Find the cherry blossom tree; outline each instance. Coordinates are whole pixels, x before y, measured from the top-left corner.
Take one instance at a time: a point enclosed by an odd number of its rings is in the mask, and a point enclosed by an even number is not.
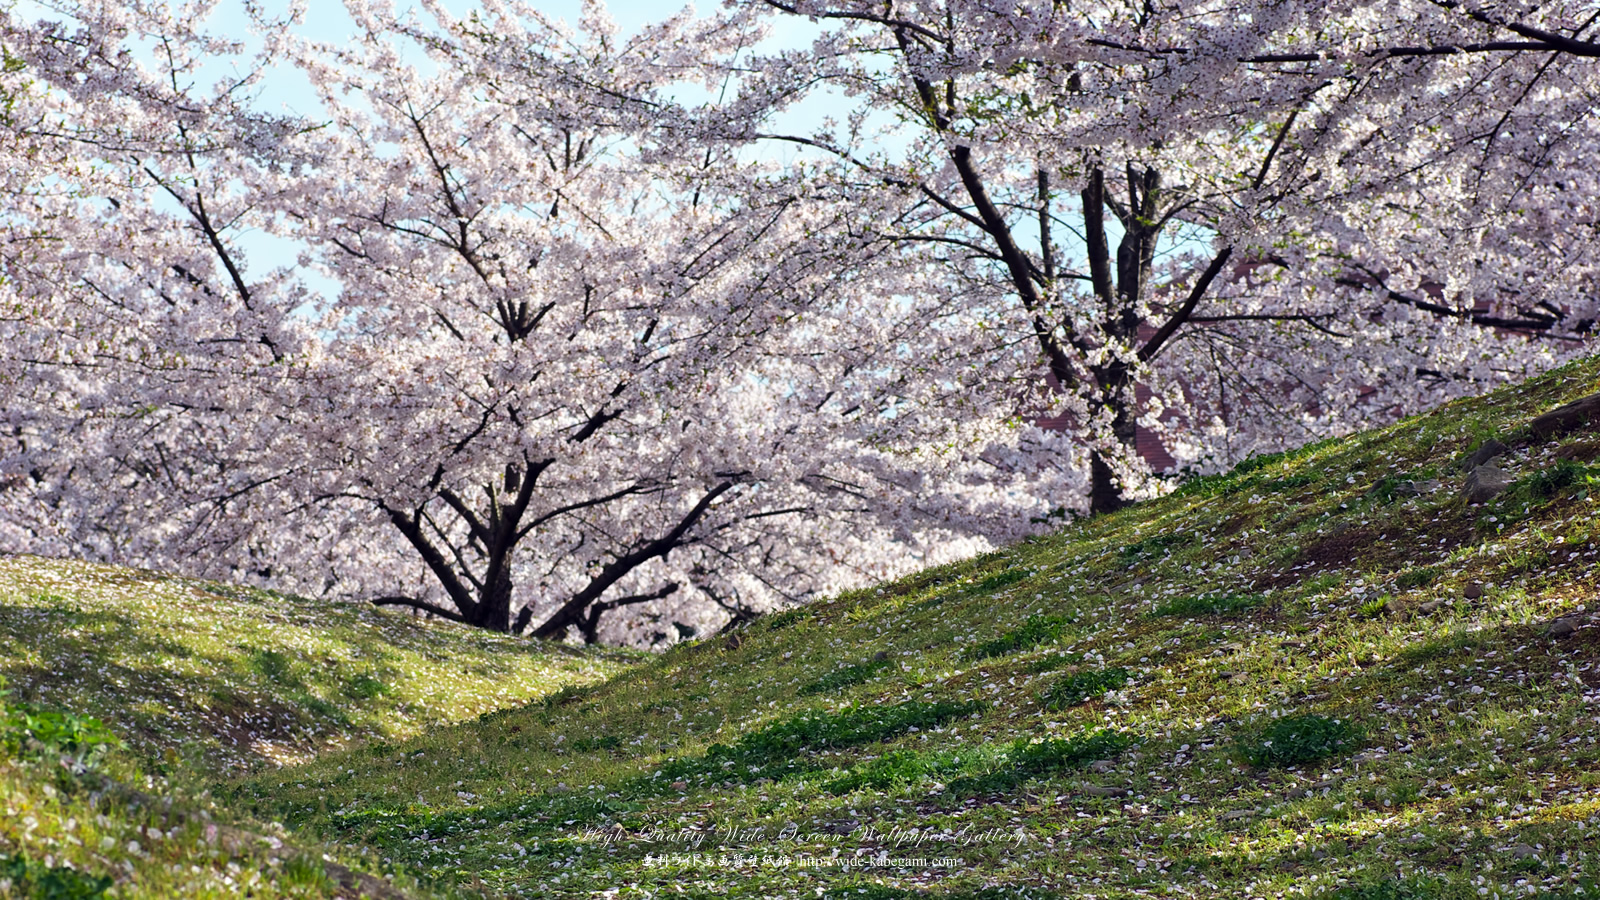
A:
[[[12,130],[62,156],[51,177],[27,182],[59,207],[15,214],[11,223],[36,235],[36,249],[6,256],[6,285],[21,303],[6,325],[6,370],[23,389],[7,423],[18,445],[3,465],[21,483],[6,496],[7,544],[253,579],[410,608],[495,631],[644,642],[699,630],[1031,530],[1040,486],[1071,476],[1030,445],[1050,442],[981,413],[967,388],[1006,375],[974,365],[969,332],[889,276],[905,265],[864,265],[839,198],[810,195],[804,173],[781,172],[695,139],[694,112],[671,100],[669,88],[718,69],[701,61],[754,40],[735,23],[671,20],[624,41],[596,10],[572,33],[521,4],[495,4],[461,20],[438,8],[426,24],[402,24],[352,3],[359,38],[335,45],[299,41],[277,22],[253,57],[192,29],[199,8],[85,3],[59,24],[8,23],[5,40],[27,64],[26,110]],[[324,116],[300,121],[263,117],[250,106],[250,87],[284,60],[301,67],[322,96]],[[241,232],[263,230],[304,247],[301,264],[337,286],[320,292],[293,270],[252,277]],[[908,346],[962,368],[909,374],[901,364]],[[213,79],[201,64],[222,57],[247,75]],[[128,47],[161,46],[153,62]]]
[[[231,166],[216,164],[224,149],[217,135],[249,120],[249,140],[271,142],[284,131],[268,117],[241,118],[241,98],[256,74],[223,80],[200,92],[185,84],[208,57],[235,49],[183,27],[183,17],[164,16],[156,73],[138,67],[124,43],[144,32],[149,10],[111,6],[82,9],[77,20],[24,27],[8,16],[1,41],[7,50],[4,173],[8,201],[0,283],[5,296],[0,377],[9,389],[4,431],[12,442],[0,470],[10,508],[3,527],[7,546],[141,560],[161,550],[180,528],[157,496],[186,479],[237,479],[226,453],[226,438],[194,413],[223,412],[242,395],[241,383],[299,353],[306,331],[280,313],[279,303],[294,293],[278,272],[256,282],[247,278],[232,236],[263,221],[259,210],[236,192]],[[148,442],[149,455],[122,453],[117,441]],[[202,513],[189,527],[208,530],[216,519]]]
[[[751,0],[746,13],[829,25],[808,54],[776,54],[760,62],[751,93],[794,103],[784,85],[825,85],[856,100],[856,114],[811,134],[784,133],[748,116],[728,124],[741,138],[803,145],[834,158],[837,182],[901,196],[891,224],[861,225],[882,241],[916,242],[945,251],[949,279],[969,283],[978,303],[1008,311],[994,326],[1035,347],[1041,374],[1059,393],[1049,401],[1091,449],[1090,510],[1115,510],[1142,475],[1133,449],[1137,423],[1161,434],[1180,461],[1217,463],[1416,409],[1500,379],[1523,376],[1582,350],[1594,323],[1593,207],[1581,200],[1594,145],[1592,13],[1577,5],[1482,12],[1451,3],[1337,6],[1272,2],[1164,9],[1144,4],[794,2]]]
[[[0,382],[8,392],[0,464],[2,546],[172,567],[408,608],[490,629],[587,640],[669,640],[816,594],[1029,533],[1050,508],[1106,512],[1153,488],[1133,446],[1139,428],[1159,434],[1179,463],[1203,468],[1411,410],[1581,353],[1595,321],[1592,24],[1578,6],[1479,9],[1444,3],[1319,6],[1272,2],[1165,9],[1148,5],[748,0],[711,19],[672,18],[625,39],[594,5],[571,31],[525,3],[492,1],[463,16],[433,2],[412,20],[351,0],[354,38],[319,44],[259,15],[253,44],[206,33],[207,2],[61,2],[37,18],[5,12],[1,170],[11,202],[0,252]],[[263,114],[255,93],[287,66],[304,75],[321,104],[299,118]],[[261,234],[300,249],[298,266],[265,272],[250,256]],[[811,47],[775,50],[766,37],[803,16],[822,25]],[[834,116],[816,126],[792,124],[820,91]]]

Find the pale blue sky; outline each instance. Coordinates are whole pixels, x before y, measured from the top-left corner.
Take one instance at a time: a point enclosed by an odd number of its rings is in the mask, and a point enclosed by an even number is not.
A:
[[[335,42],[350,36],[355,28],[338,0],[309,0],[304,21],[297,31],[306,37]],[[676,3],[671,0],[615,0],[604,5],[625,36],[634,33],[646,24],[673,16],[692,4]],[[285,72],[282,76],[271,79],[260,96],[266,110],[313,113],[314,101],[308,87],[297,73]],[[212,15],[211,24],[222,33],[244,37],[248,34],[248,20],[244,13],[242,0],[223,0]],[[560,19],[576,29],[581,13],[581,0],[540,0],[531,5],[553,19]],[[266,14],[281,14],[288,6],[283,0],[268,0],[257,4]],[[453,11],[464,12],[473,7],[474,3],[455,0],[447,4]],[[419,8],[413,0],[397,0],[394,7],[401,12]]]
[[[265,112],[316,117],[319,113],[316,97],[305,77],[291,66],[283,64],[262,81],[257,97],[258,108]],[[689,8],[702,12],[714,11],[716,0],[698,5],[668,0],[613,0],[604,5],[624,36],[633,34],[650,22],[662,20]],[[236,235],[234,239],[246,255],[249,272],[254,278],[278,267],[295,267],[299,249],[295,243],[258,232]],[[338,0],[308,0],[306,15],[296,31],[304,37],[336,43],[353,35],[355,26]],[[207,22],[212,30],[251,43],[250,22],[244,10],[244,0],[221,0]],[[583,12],[581,0],[539,0],[531,5],[552,19],[561,19],[575,29]],[[825,115],[826,104],[812,103],[785,116],[785,127],[806,133]],[[777,46],[792,46],[809,40],[814,27],[798,23],[775,38]],[[313,290],[336,293],[337,285],[314,273],[302,270],[300,274]],[[257,8],[266,16],[282,15],[290,5],[284,0],[257,0]],[[53,13],[27,0],[19,0],[17,12],[49,19]],[[473,0],[446,0],[449,9],[462,14],[477,5]],[[394,0],[396,11],[420,10],[415,0]],[[794,147],[778,144],[771,151],[785,157],[795,154]],[[426,60],[418,51],[416,63],[426,66]],[[214,77],[223,75],[220,70],[212,71]]]

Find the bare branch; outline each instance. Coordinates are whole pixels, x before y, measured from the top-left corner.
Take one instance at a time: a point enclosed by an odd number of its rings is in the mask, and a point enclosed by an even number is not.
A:
[[[1187,321],[1217,275],[1232,255],[1232,246],[1225,248],[1216,255],[1191,290],[1190,295],[1179,309],[1178,308],[1137,353],[1141,362],[1148,362],[1155,358],[1172,334]]]

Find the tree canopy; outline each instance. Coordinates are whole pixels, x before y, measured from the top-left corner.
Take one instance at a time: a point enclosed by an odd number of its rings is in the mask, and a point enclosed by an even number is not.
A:
[[[705,19],[680,16],[623,36],[595,4],[573,30],[524,3],[488,2],[460,17],[435,4],[413,19],[351,1],[352,38],[314,41],[258,13],[254,45],[204,31],[201,4],[65,2],[36,17],[4,12],[5,241],[0,251],[0,381],[8,390],[0,465],[2,546],[200,570],[422,610],[493,630],[597,640],[664,641],[1036,530],[1063,510],[1108,511],[1161,487],[1135,449],[1142,428],[1195,471],[1383,419],[1546,367],[1583,351],[1595,323],[1595,15],[1576,4],[1479,9],[1450,2],[1328,5],[1269,2],[1167,9],[1147,4],[741,2]],[[283,66],[305,73],[320,104],[295,116],[263,113],[251,98]],[[298,247],[299,265],[265,272],[249,260],[252,233]],[[808,45],[773,40],[802,19],[816,23]],[[795,119],[821,102],[835,114],[802,130]]]

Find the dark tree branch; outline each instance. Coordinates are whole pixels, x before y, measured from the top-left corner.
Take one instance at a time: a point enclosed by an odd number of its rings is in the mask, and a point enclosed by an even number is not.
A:
[[[919,243],[937,243],[958,246],[971,251],[976,255],[982,258],[998,262],[1003,262],[1003,257],[991,249],[966,240],[939,235],[893,234],[885,234],[883,239],[894,242]]]
[[[1600,44],[1558,34],[1518,23],[1505,20],[1481,10],[1465,8],[1458,0],[1432,0],[1436,5],[1462,14],[1475,21],[1504,29],[1537,42],[1542,49],[1583,57],[1600,57]]]
[[[885,15],[851,11],[800,11],[796,6],[783,3],[778,0],[763,0],[768,6],[793,15],[830,19],[861,21],[882,25],[898,30],[903,30],[917,34],[935,43],[943,44],[948,41],[944,36],[912,21]]]
[[[1293,126],[1298,115],[1299,109],[1295,109],[1290,114],[1275,137],[1252,184],[1252,189],[1259,189],[1269,173],[1271,165],[1280,148]]]
[[[734,487],[735,482],[729,479],[710,489],[664,536],[635,547],[632,551],[616,556],[599,571],[585,588],[562,604],[562,606],[534,631],[534,637],[545,638],[556,637],[580,622],[585,610],[614,585],[634,569],[653,559],[666,556],[672,550],[683,545],[689,532],[695,527],[718,498]]]
[[[529,521],[526,526],[516,533],[516,538],[520,540],[537,527],[562,515],[594,507],[632,495],[658,492],[665,489],[665,485],[653,483],[640,482],[607,494],[576,501],[550,510]]]
[[[1496,52],[1558,51],[1585,57],[1600,57],[1600,44],[1554,36],[1558,40],[1506,41],[1379,48],[1365,55],[1369,58],[1379,60],[1398,58],[1425,57]],[[1335,61],[1345,58],[1336,54],[1323,52],[1263,54],[1235,58],[1236,62],[1246,64],[1279,64]],[[1184,56],[1195,54],[1195,49],[1185,47],[1153,48],[1101,39],[1089,39],[1085,44],[1149,57]],[[1512,25],[1502,25],[1509,30],[1517,30]]]
[[[386,596],[371,600],[372,605],[380,607],[391,606],[403,606],[421,610],[446,619],[464,624],[473,624],[459,613],[422,600],[403,596]]]
[[[390,520],[416,550],[464,617],[461,621],[472,621],[480,606],[449,563],[422,531],[420,516],[413,516],[380,503],[380,507],[388,514]]]
[[[598,639],[598,627],[601,616],[617,609],[662,599],[677,592],[681,586],[675,582],[670,582],[664,587],[651,593],[628,596],[611,600],[597,602],[590,607],[579,627],[587,643],[595,643]]]
[[[1371,271],[1362,269],[1365,279],[1351,277],[1336,279],[1337,284],[1379,294],[1386,299],[1401,303],[1442,318],[1451,318],[1480,326],[1517,332],[1528,336],[1564,340],[1581,340],[1581,338],[1550,333],[1560,319],[1553,315],[1541,315],[1522,310],[1524,318],[1512,318],[1495,315],[1487,311],[1453,308],[1389,288],[1383,279]]]
[[[1154,359],[1174,333],[1187,321],[1217,275],[1232,255],[1232,246],[1226,247],[1215,256],[1193,288],[1182,306],[1169,317],[1166,321],[1138,352],[1138,356],[1141,362],[1148,362]]]
[[[581,428],[568,439],[572,443],[582,443],[592,436],[607,424],[621,416],[621,411],[607,412],[603,407],[601,411],[594,412]],[[618,384],[612,391],[610,397],[614,399],[619,397],[626,389],[629,384],[625,381]]]
[[[438,496],[468,525],[471,535],[482,543],[487,544],[490,538],[489,529],[479,518],[473,510],[448,487],[441,487],[437,492]]]
[[[951,157],[985,230],[993,240],[1025,309],[1032,312],[1044,307],[1044,298],[1039,292],[1035,277],[1038,269],[1015,242],[1010,228],[1003,215],[992,201],[972,159],[971,148],[965,145],[957,145],[951,149]]]
[[[1190,316],[1186,321],[1191,324],[1206,324],[1239,321],[1292,321],[1313,322],[1332,318],[1332,314],[1233,314],[1227,315]]]
[[[1103,170],[1096,165],[1090,172],[1089,181],[1081,194],[1085,232],[1086,251],[1090,267],[1091,282],[1095,295],[1108,312],[1114,303],[1114,290],[1111,279],[1109,258],[1110,254],[1104,219],[1105,195]]]

